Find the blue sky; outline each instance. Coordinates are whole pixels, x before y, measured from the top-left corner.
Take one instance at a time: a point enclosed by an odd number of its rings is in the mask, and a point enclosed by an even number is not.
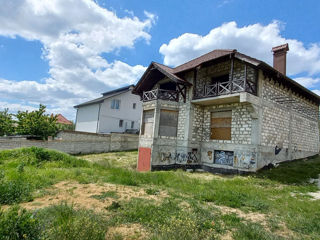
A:
[[[272,64],[271,47],[289,41],[288,66],[288,75],[313,91],[320,94],[320,1],[314,0],[303,1],[299,0],[266,1],[242,0],[162,1],[112,0],[108,1],[102,0],[93,1],[89,0],[14,0],[10,1],[1,0],[0,16],[0,109],[8,107],[14,112],[19,110],[34,109],[40,103],[47,105],[50,112],[61,113],[74,120],[75,110],[71,107],[82,102],[99,96],[102,92],[128,84],[135,83],[152,60],[174,66],[217,48],[235,48],[244,53]]]

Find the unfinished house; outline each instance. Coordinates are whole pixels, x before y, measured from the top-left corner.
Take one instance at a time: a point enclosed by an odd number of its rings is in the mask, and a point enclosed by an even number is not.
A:
[[[139,144],[138,170],[143,171],[162,169],[182,168],[201,168],[207,171],[216,172],[253,172],[267,165],[314,155],[319,153],[319,138],[318,115],[320,97],[286,76],[286,54],[289,49],[288,44],[272,48],[274,60],[273,68],[264,62],[233,50],[215,50],[179,66],[172,68],[152,62],[132,92],[140,95],[143,102],[143,111],[141,119],[141,130]]]

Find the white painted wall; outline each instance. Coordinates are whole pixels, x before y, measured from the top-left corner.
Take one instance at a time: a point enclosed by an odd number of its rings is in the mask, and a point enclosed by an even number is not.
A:
[[[131,91],[126,92],[113,97],[106,99],[101,105],[99,121],[99,133],[123,132],[127,129],[131,129],[131,121],[134,121],[134,129],[140,129],[140,118],[142,110],[142,104],[140,101],[140,97],[131,93]],[[111,109],[111,103],[113,99],[120,99],[120,109]],[[123,127],[119,127],[119,120],[123,120]],[[136,107],[137,108],[133,109],[133,103],[136,103]]]
[[[77,111],[76,124],[75,130],[78,131],[89,132],[96,133],[97,131],[98,114],[99,110],[99,103],[95,104],[93,104],[85,106],[79,107]]]
[[[76,127],[76,131],[90,132],[95,133],[125,132],[126,129],[131,129],[131,121],[134,121],[134,125],[133,129],[140,129],[140,121],[142,110],[142,104],[140,101],[140,97],[131,93],[130,91],[105,99],[101,104],[100,109],[100,114],[98,119],[99,107],[98,103],[85,106],[79,107],[77,111]],[[120,99],[120,109],[111,109],[111,103],[113,99]],[[119,127],[119,120],[123,120],[123,126]],[[133,109],[133,103],[136,103],[136,107],[137,108]]]

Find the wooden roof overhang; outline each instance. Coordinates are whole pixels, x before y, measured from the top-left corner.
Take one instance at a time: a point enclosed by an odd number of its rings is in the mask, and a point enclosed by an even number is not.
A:
[[[141,96],[144,91],[148,91],[151,90],[156,83],[161,80],[165,77],[176,83],[179,89],[188,86],[189,86],[193,85],[189,82],[179,77],[172,73],[170,68],[160,64],[153,62],[152,62],[136,85],[132,92],[133,93]]]

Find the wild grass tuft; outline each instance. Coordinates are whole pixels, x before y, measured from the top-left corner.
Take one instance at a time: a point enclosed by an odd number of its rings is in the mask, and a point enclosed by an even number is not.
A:
[[[61,204],[43,209],[39,211],[36,215],[39,220],[44,227],[42,232],[42,236],[44,239],[61,240],[76,240],[80,239],[85,240],[101,240],[105,239],[105,234],[107,230],[107,223],[104,217],[90,210],[82,209],[75,209],[74,206],[62,202]]]
[[[34,214],[24,209],[22,209],[18,206],[14,206],[5,211],[0,211],[0,240],[18,240],[22,239],[31,240],[36,240],[41,239],[41,225],[38,219],[34,215]]]

